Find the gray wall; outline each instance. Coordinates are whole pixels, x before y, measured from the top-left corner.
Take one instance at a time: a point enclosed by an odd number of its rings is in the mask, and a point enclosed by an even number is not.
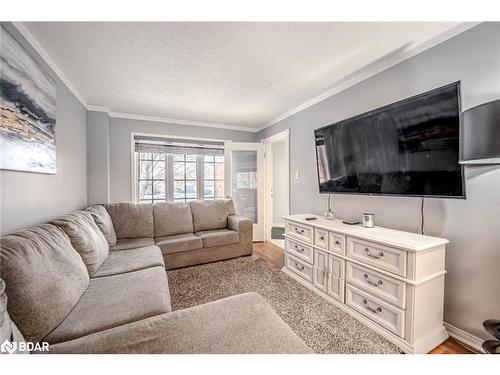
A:
[[[86,206],[87,200],[87,110],[41,59],[31,47],[10,25],[5,25],[14,33],[52,75],[57,83],[56,147],[57,169],[57,175],[52,175],[12,171],[0,171],[0,229],[2,234],[33,224],[41,223],[68,212]]]
[[[110,202],[131,201],[131,132],[203,138],[222,139],[236,141],[255,141],[256,133],[205,127],[190,126],[175,124],[136,120],[116,118],[110,118],[109,140],[110,170]]]
[[[321,214],[325,211],[327,195],[320,196],[318,191],[314,149],[313,129],[425,91],[458,80],[462,81],[462,104],[464,109],[492,100],[500,98],[500,23],[482,24],[294,115],[258,133],[257,138],[262,139],[290,127],[291,213],[309,212]],[[482,326],[483,319],[500,317],[500,300],[499,296],[500,274],[498,267],[500,261],[500,166],[477,166],[466,168],[466,180],[467,200],[425,199],[425,234],[443,237],[452,241],[447,249],[446,267],[447,271],[445,295],[445,321],[478,337],[487,338]],[[378,225],[418,232],[420,218],[419,199],[412,198],[335,195],[333,199],[335,213],[341,219],[360,219],[361,212],[374,212]],[[300,171],[300,178],[295,180],[295,171]]]
[[[88,204],[109,203],[109,114],[105,112],[88,111],[88,126],[87,130],[88,142],[87,146],[88,152],[87,162],[88,184]]]

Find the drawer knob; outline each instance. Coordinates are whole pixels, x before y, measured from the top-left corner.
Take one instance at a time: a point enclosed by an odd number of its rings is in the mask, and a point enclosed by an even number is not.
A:
[[[366,274],[363,275],[364,277],[365,282],[373,286],[377,287],[384,284],[382,280],[378,280],[377,282],[374,281],[369,278],[368,274],[364,273]]]
[[[375,254],[371,253],[369,248],[365,248],[364,250],[365,254],[366,255],[373,258],[378,259],[384,256],[384,253],[382,251],[377,254]]]
[[[322,236],[321,235],[320,240],[324,240],[324,236]]]
[[[303,271],[305,267],[302,265],[301,265],[296,262],[295,261],[295,266],[298,270]]]
[[[376,309],[373,308],[368,305],[368,301],[365,299],[363,299],[363,303],[366,309],[372,312],[373,313],[377,314],[383,311],[381,307],[377,307]]]
[[[335,245],[340,245],[340,241],[338,240],[336,240],[335,243]]]
[[[295,228],[296,233],[299,234],[303,234],[304,232],[303,228],[301,231],[299,228]]]

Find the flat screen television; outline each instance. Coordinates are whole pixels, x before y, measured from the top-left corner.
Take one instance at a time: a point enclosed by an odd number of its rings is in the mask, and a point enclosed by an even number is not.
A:
[[[459,164],[460,104],[460,81],[450,84],[315,130],[316,158],[320,193],[336,193],[403,196],[465,198],[463,167]]]

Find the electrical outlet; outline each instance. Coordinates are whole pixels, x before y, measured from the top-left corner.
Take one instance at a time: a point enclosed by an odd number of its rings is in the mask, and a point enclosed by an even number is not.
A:
[[[300,177],[300,173],[301,172],[297,171],[295,173],[295,178],[297,181]]]

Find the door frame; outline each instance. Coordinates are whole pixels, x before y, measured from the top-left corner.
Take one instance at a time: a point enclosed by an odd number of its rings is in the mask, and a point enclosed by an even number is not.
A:
[[[264,144],[265,152],[265,168],[266,174],[264,191],[265,217],[264,223],[265,239],[267,241],[271,241],[271,231],[273,224],[273,200],[271,195],[273,184],[273,165],[272,144],[278,142],[284,141],[285,143],[285,178],[288,181],[285,200],[287,205],[286,215],[290,213],[290,159],[289,148],[290,129],[286,129],[281,132],[261,140]]]
[[[225,158],[225,170],[228,178],[225,180],[226,186],[230,188],[227,191],[231,199],[234,199],[233,194],[233,165],[232,154],[233,150],[238,151],[257,151],[257,223],[253,225],[253,242],[265,241],[265,204],[264,200],[265,196],[264,192],[265,186],[265,176],[266,172],[265,159],[265,146],[260,142],[235,142],[231,141],[226,143]]]

